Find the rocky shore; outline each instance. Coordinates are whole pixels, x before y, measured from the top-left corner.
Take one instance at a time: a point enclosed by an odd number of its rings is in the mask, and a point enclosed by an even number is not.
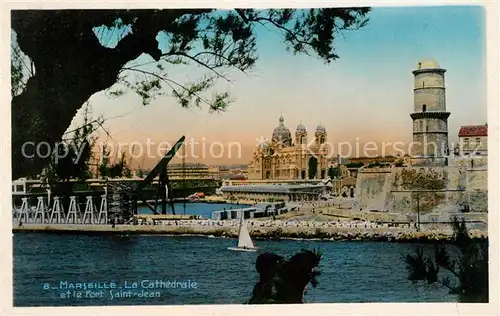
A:
[[[418,242],[428,242],[449,241],[452,236],[452,230],[431,230],[418,232],[414,230],[392,227],[366,228],[338,227],[328,227],[320,228],[319,227],[249,227],[250,235],[255,239],[309,239],[339,241],[343,240],[362,241]],[[13,227],[13,232],[40,232],[61,234],[68,233],[75,234],[122,235],[151,234],[174,235],[200,235],[214,237],[221,237],[236,238],[238,233],[238,226],[180,225],[117,225],[113,228],[111,225],[69,224],[26,224],[19,227]],[[474,239],[483,240],[487,238],[487,232],[471,230],[471,235]]]

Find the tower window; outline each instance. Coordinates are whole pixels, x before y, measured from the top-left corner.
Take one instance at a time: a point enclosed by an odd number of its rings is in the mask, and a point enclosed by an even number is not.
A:
[[[426,112],[426,104],[423,104],[422,107],[422,112]]]
[[[425,88],[425,83],[426,82],[422,81],[422,88]]]

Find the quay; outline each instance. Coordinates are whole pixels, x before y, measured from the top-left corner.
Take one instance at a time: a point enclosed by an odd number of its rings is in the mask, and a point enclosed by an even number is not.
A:
[[[403,242],[447,241],[451,239],[453,235],[451,228],[445,229],[427,229],[419,232],[404,224],[393,226],[387,223],[379,224],[362,221],[335,221],[321,222],[286,220],[255,220],[247,222],[250,235],[257,239],[301,239],[342,240],[390,241]],[[146,224],[131,225],[127,224],[110,225],[98,224],[41,224],[43,223],[15,225],[12,232],[19,233],[28,232],[66,234],[102,235],[147,235],[151,234],[164,235],[186,235],[235,238],[238,236],[239,220],[189,220],[181,219],[173,221],[158,221],[156,225]],[[472,238],[481,239],[487,238],[487,230],[470,229]]]
[[[448,240],[453,238],[449,218],[444,218],[443,214],[423,214],[417,217],[399,213],[363,211],[353,209],[354,200],[347,198],[328,198],[324,194],[325,184],[310,186],[303,186],[308,192],[295,193],[291,191],[295,186],[268,186],[265,193],[246,192],[239,194],[233,190],[219,195],[196,198],[191,202],[216,203],[230,203],[238,205],[235,209],[227,209],[212,212],[212,219],[200,219],[198,215],[138,214],[127,210],[127,205],[119,193],[109,192],[101,195],[71,196],[65,199],[50,196],[50,192],[45,196],[19,196],[20,206],[13,202],[13,232],[19,233],[26,232],[123,235],[138,234],[197,235],[225,237],[236,237],[239,229],[239,218],[243,216],[246,220],[249,232],[255,238],[287,238],[341,240],[372,240],[403,241]],[[487,213],[458,214],[469,222],[471,234],[480,238],[487,236]],[[136,201],[140,205],[142,201],[151,203],[159,200],[144,198]],[[313,198],[304,198],[305,194]],[[263,198],[271,201],[262,202]]]
[[[43,197],[36,198],[37,204],[31,206],[27,198],[23,198],[23,206],[13,208],[13,232],[18,233],[24,232],[119,235],[146,234],[179,235],[197,235],[221,237],[236,237],[239,229],[239,218],[244,215],[250,234],[256,238],[285,238],[343,240],[415,241],[442,240],[449,240],[452,236],[451,226],[444,219],[438,219],[428,216],[422,216],[417,228],[416,222],[410,221],[399,214],[364,212],[352,210],[349,204],[329,201],[313,202],[304,202],[288,206],[286,213],[280,210],[284,202],[270,203],[253,203],[253,209],[262,204],[276,206],[265,211],[274,217],[263,217],[247,214],[250,208],[241,204],[242,208],[213,212],[213,219],[200,219],[198,215],[146,214],[137,214],[125,221],[114,221],[116,212],[110,209],[108,214],[108,198],[104,195],[98,200],[94,201],[93,197],[88,196],[85,203],[77,203],[76,197],[70,197],[69,207],[65,210],[57,197],[52,198],[49,206]],[[483,214],[469,213],[466,218],[470,226],[470,233],[477,238],[487,238],[487,226]],[[229,219],[220,216],[224,214],[230,215]]]

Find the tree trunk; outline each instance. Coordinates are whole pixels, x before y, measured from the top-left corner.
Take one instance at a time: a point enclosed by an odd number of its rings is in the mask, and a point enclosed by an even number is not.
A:
[[[89,97],[89,93],[84,91],[79,91],[71,96],[70,100],[67,95],[56,93],[50,93],[53,91],[42,89],[43,85],[36,76],[29,79],[27,86],[23,93],[13,98],[12,103],[12,178],[16,179],[22,176],[34,175],[40,172],[48,163],[50,156],[48,156],[48,150],[54,150],[55,143],[60,141],[65,130],[67,129],[78,110]]]
[[[12,100],[12,179],[40,173],[49,161],[48,149],[54,150],[55,144],[61,140],[62,136],[80,107],[95,93],[107,89],[115,83],[122,68],[126,63],[138,57],[145,52],[158,61],[162,54],[156,39],[158,32],[166,28],[178,18],[186,14],[199,14],[212,11],[212,9],[188,9],[184,10],[13,10],[11,17],[12,28],[15,32],[19,47],[31,60],[35,66],[35,74],[28,80],[25,90]],[[102,46],[92,28],[105,24],[112,25],[120,15],[130,22],[131,17],[135,17],[134,31],[123,37],[114,49]]]
[[[46,73],[42,70],[28,80],[25,91],[12,99],[12,178],[16,179],[20,177],[39,174],[48,163],[50,158],[49,151],[55,150],[55,145],[62,140],[62,136],[81,107],[93,94],[109,87],[115,83],[120,67],[116,66],[106,71],[107,75],[99,75],[94,68],[83,73],[82,67],[75,67],[70,64],[65,64],[66,68],[56,72]]]

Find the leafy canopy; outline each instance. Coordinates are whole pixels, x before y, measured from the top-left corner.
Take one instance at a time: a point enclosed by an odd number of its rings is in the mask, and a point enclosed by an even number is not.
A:
[[[211,111],[223,111],[234,99],[229,93],[218,91],[217,82],[231,81],[229,74],[235,70],[247,74],[255,64],[258,57],[256,42],[257,36],[256,27],[262,27],[281,33],[287,49],[294,53],[314,56],[328,63],[339,58],[335,49],[335,39],[346,31],[363,27],[368,21],[369,8],[321,8],[304,10],[288,9],[271,9],[267,10],[239,9],[224,11],[212,9],[164,9],[156,10],[144,9],[122,10],[13,10],[11,16],[13,45],[11,55],[19,59],[13,63],[12,118],[12,173],[13,178],[39,173],[49,162],[47,158],[23,156],[22,145],[28,141],[37,143],[46,142],[53,144],[60,141],[75,115],[85,102],[94,94],[103,91],[110,97],[118,97],[129,91],[137,92],[145,106],[159,95],[170,95],[183,107],[207,107]],[[189,65],[198,69],[186,68],[186,77],[192,79],[176,78],[171,69]]]
[[[359,29],[367,24],[369,8],[323,8],[303,10],[293,9],[271,9],[267,10],[241,9],[226,11],[207,9],[119,10],[13,11],[13,29],[16,33],[20,48],[35,64],[37,69],[47,71],[46,67],[53,67],[52,73],[66,63],[80,63],[78,50],[85,44],[89,52],[86,59],[99,58],[94,54],[101,52],[101,61],[109,61],[109,68],[115,63],[120,62],[113,88],[104,87],[109,97],[118,97],[130,90],[140,95],[144,106],[158,96],[167,94],[175,98],[182,107],[207,105],[210,111],[224,110],[233,99],[227,92],[215,93],[208,97],[205,92],[220,79],[230,81],[229,72],[236,70],[246,73],[255,65],[258,55],[256,44],[256,27],[262,27],[282,33],[287,49],[295,54],[304,54],[318,57],[328,63],[338,58],[334,43],[336,36],[347,30]],[[209,71],[197,79],[187,82],[176,81],[169,73],[172,65],[194,65]],[[154,60],[141,64],[131,62],[144,53]],[[27,78],[17,78],[23,73],[14,69],[13,80],[22,80]],[[84,71],[85,63],[76,67]],[[52,53],[49,60],[46,53]]]

